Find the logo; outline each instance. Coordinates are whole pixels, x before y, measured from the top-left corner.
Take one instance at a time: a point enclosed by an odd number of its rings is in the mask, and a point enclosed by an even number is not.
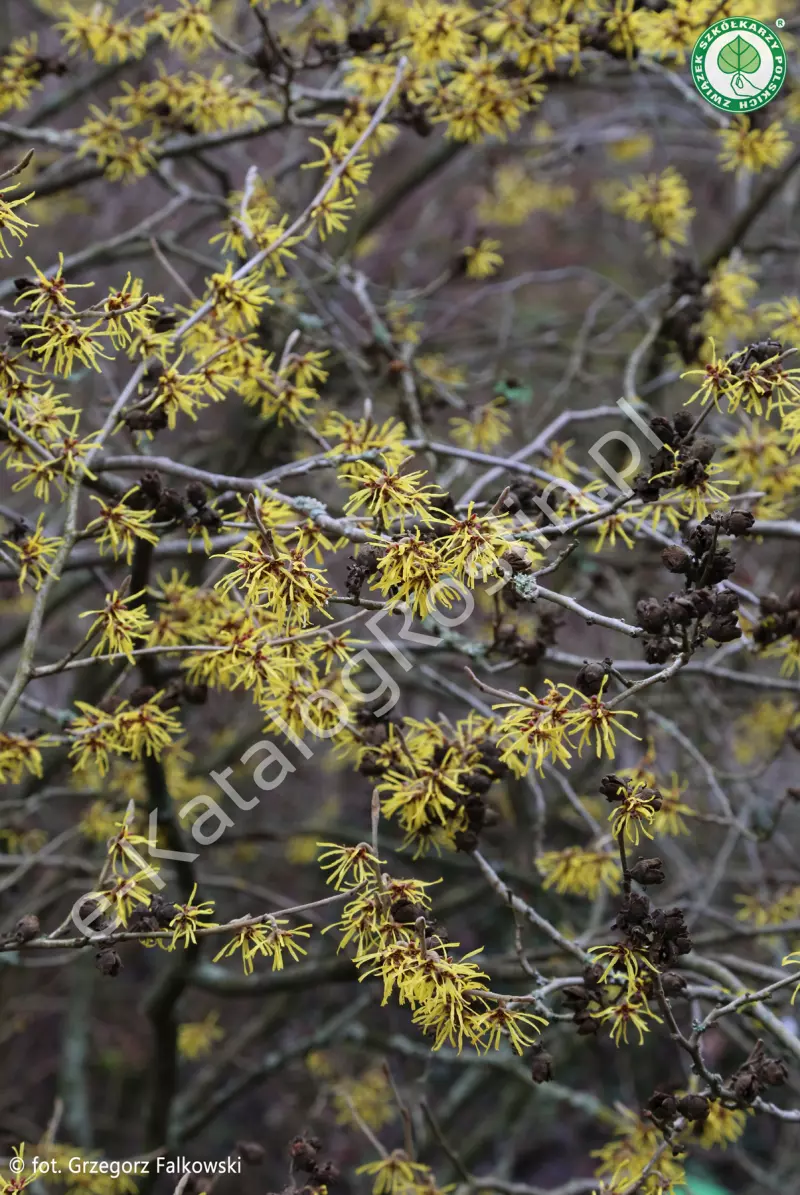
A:
[[[786,76],[786,55],[780,39],[774,31],[762,22],[749,17],[732,17],[717,21],[705,30],[694,46],[691,58],[691,71],[694,84],[704,99],[718,109],[733,113],[746,113],[762,108],[777,96]]]

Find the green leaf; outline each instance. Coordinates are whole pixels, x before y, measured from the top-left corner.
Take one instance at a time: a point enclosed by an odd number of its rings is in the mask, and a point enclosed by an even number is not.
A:
[[[533,391],[532,387],[522,384],[515,384],[511,382],[503,381],[499,381],[495,386],[494,392],[497,397],[502,397],[511,402],[520,403],[528,403],[532,401],[533,395]]]
[[[724,46],[718,57],[718,67],[725,74],[751,74],[756,72],[760,66],[761,60],[759,53],[754,45],[739,35]]]

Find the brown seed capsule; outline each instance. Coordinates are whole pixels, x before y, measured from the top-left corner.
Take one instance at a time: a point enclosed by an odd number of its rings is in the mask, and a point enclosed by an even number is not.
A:
[[[650,427],[655,433],[661,442],[668,445],[674,445],[676,441],[676,432],[671,422],[665,416],[654,416],[649,422]]]
[[[713,590],[706,588],[702,588],[691,592],[686,595],[691,600],[695,615],[699,618],[709,613],[712,608],[716,594]]]
[[[664,636],[654,636],[644,640],[644,652],[646,662],[653,664],[663,664],[669,659],[673,651],[673,645],[671,640]]]
[[[708,626],[708,634],[711,639],[718,643],[723,643],[732,642],[742,637],[742,630],[737,620],[734,616],[727,616],[723,617],[714,618]]]
[[[384,34],[380,27],[376,25],[364,28],[354,28],[347,34],[347,43],[349,48],[357,54],[363,54],[371,48],[384,40]]]
[[[639,623],[646,631],[656,634],[662,630],[666,621],[666,616],[660,603],[654,598],[644,598],[637,603],[636,612]]]
[[[207,494],[206,487],[201,483],[197,481],[191,481],[186,488],[186,496],[189,502],[194,506],[198,508],[202,507],[206,504],[207,498]]]
[[[745,535],[750,531],[755,522],[755,518],[751,512],[743,510],[732,510],[728,516],[727,524],[730,534],[737,536]]]
[[[761,597],[759,601],[760,610],[763,616],[779,615],[784,613],[785,608],[784,604],[778,596],[772,593],[770,593]]]
[[[461,783],[471,792],[477,794],[482,794],[486,793],[493,783],[492,777],[486,772],[476,770],[468,773],[463,777]]]
[[[586,696],[594,696],[600,693],[603,684],[609,674],[609,669],[612,663],[611,659],[600,662],[586,661],[578,672],[576,679],[576,688]]]
[[[662,550],[661,557],[662,561],[665,566],[670,572],[678,574],[685,574],[691,569],[691,556],[686,550],[677,545],[669,545]]]
[[[457,851],[468,853],[475,851],[479,844],[479,839],[477,834],[471,830],[465,830],[463,831],[457,831],[454,836],[454,842]]]
[[[648,1103],[648,1108],[654,1120],[664,1123],[671,1121],[675,1117],[677,1110],[677,1102],[676,1098],[672,1093],[658,1090],[653,1093]]]
[[[594,963],[585,968],[583,974],[583,982],[586,989],[590,990],[598,988],[604,969],[602,963]]]
[[[95,958],[96,965],[101,974],[111,977],[117,976],[122,968],[122,963],[119,955],[114,949],[105,949],[96,953]]]
[[[713,608],[716,615],[726,615],[731,614],[738,610],[739,606],[739,595],[729,590],[714,591],[713,600]]]
[[[516,548],[510,548],[503,553],[502,558],[511,568],[512,574],[517,575],[529,572],[531,567],[529,558],[523,549]]]
[[[678,1110],[682,1116],[691,1121],[703,1121],[708,1117],[710,1108],[707,1098],[696,1093],[689,1093],[681,1098],[677,1103]]]
[[[599,1020],[587,1012],[575,1014],[574,1021],[580,1036],[593,1036],[597,1034],[600,1026]]]
[[[640,789],[637,795],[643,799],[649,799],[652,809],[657,812],[661,809],[663,799],[659,791],[651,787],[647,787]]]
[[[761,1076],[766,1084],[772,1086],[780,1086],[786,1083],[788,1076],[788,1069],[787,1065],[784,1061],[779,1059],[770,1058],[766,1060],[761,1069]]]
[[[690,596],[683,594],[670,594],[663,603],[663,610],[671,622],[679,626],[684,626],[689,624],[695,616],[694,606]]]
[[[132,932],[143,933],[158,930],[160,926],[158,919],[150,909],[145,907],[137,907],[130,915],[128,921],[128,929]]]
[[[326,1186],[334,1181],[339,1175],[339,1171],[332,1161],[327,1161],[314,1168],[313,1176],[311,1181],[315,1184],[324,1185]]]
[[[684,976],[676,972],[667,971],[662,974],[662,984],[665,994],[671,997],[683,996],[686,992],[688,987],[687,982]]]
[[[40,931],[40,923],[38,917],[34,914],[26,914],[18,920],[13,931],[13,935],[16,941],[20,943],[27,942],[37,937]]]
[[[603,777],[599,786],[601,794],[605,797],[607,801],[612,802],[622,799],[627,791],[627,785],[625,781],[615,774],[610,774]]]
[[[715,440],[709,436],[699,435],[690,443],[689,452],[693,458],[705,464],[709,463],[713,459],[717,446]]]
[[[151,899],[149,910],[157,919],[160,926],[166,928],[177,914],[178,910],[176,905],[167,901],[159,894],[155,894]]]
[[[139,488],[147,497],[158,501],[163,491],[163,484],[161,476],[157,470],[147,470],[142,476],[139,481]]]
[[[538,1084],[551,1081],[553,1077],[553,1059],[549,1052],[540,1047],[532,1058],[531,1065],[531,1076],[533,1081]]]
[[[630,875],[633,880],[644,886],[662,884],[665,878],[664,865],[662,860],[658,857],[639,859],[630,869]]]
[[[743,1067],[734,1078],[732,1085],[737,1098],[744,1103],[751,1104],[759,1094],[761,1087],[758,1076],[749,1068]]]

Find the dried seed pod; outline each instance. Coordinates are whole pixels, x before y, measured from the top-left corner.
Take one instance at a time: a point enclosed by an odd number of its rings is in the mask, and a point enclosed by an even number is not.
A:
[[[670,572],[680,574],[686,574],[691,570],[692,562],[691,555],[684,549],[678,545],[669,545],[662,550],[661,557],[662,561],[665,566]]]
[[[13,931],[13,936],[16,941],[20,943],[25,943],[37,937],[40,931],[40,925],[39,918],[34,914],[25,914],[17,922]]]
[[[644,886],[663,884],[665,878],[665,874],[663,861],[657,857],[639,859],[630,869],[629,873],[632,879]]]
[[[608,675],[613,662],[609,659],[605,659],[601,662],[585,661],[576,677],[575,687],[586,696],[594,696],[599,694]]]
[[[755,517],[751,512],[743,510],[734,510],[729,513],[727,521],[728,529],[731,535],[740,536],[748,534],[755,522]]]
[[[198,509],[204,507],[207,501],[207,491],[205,486],[201,483],[197,481],[191,481],[186,488],[186,496],[189,502]]]
[[[644,640],[645,658],[646,662],[654,664],[662,664],[666,662],[673,652],[673,646],[672,642],[669,638],[662,636],[654,636]]]
[[[724,643],[731,642],[742,637],[742,630],[738,622],[734,616],[715,617],[708,626],[708,634],[710,638],[719,643]]]
[[[615,774],[610,774],[603,777],[599,786],[601,794],[610,802],[621,800],[627,792],[627,782]]]
[[[122,968],[122,962],[118,953],[112,949],[104,949],[97,952],[95,956],[95,960],[97,968],[103,975],[110,977],[116,977]]]
[[[717,446],[716,442],[711,436],[701,435],[691,441],[689,448],[690,456],[704,464],[710,463],[716,451]]]
[[[686,978],[677,972],[667,971],[662,973],[661,981],[663,989],[666,995],[671,997],[684,996],[687,990],[688,986]]]
[[[696,1093],[689,1093],[679,1099],[677,1104],[678,1110],[682,1116],[689,1120],[697,1122],[705,1120],[709,1116],[710,1106],[707,1098]]]
[[[664,628],[666,621],[666,615],[660,603],[654,598],[644,598],[637,603],[636,614],[640,624],[646,631],[656,634]]]
[[[538,1084],[551,1081],[553,1077],[553,1059],[549,1052],[542,1047],[538,1046],[533,1056],[531,1062],[531,1076],[533,1081]]]

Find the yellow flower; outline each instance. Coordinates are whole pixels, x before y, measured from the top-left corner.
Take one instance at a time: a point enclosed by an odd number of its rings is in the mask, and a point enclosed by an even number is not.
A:
[[[503,263],[503,256],[497,251],[500,247],[500,242],[491,238],[483,238],[475,246],[468,246],[462,250],[462,257],[467,277],[478,280],[488,277],[497,272]]]
[[[623,942],[614,945],[590,947],[588,953],[596,955],[597,961],[606,960],[604,969],[598,982],[604,983],[613,970],[623,972],[627,978],[627,993],[629,997],[635,996],[641,984],[641,967],[657,975],[657,969],[644,954]]]
[[[419,518],[426,523],[431,523],[430,503],[433,499],[443,496],[443,491],[437,485],[420,485],[419,480],[427,475],[423,470],[403,474],[387,467],[382,468],[364,461],[356,474],[344,471],[339,475],[342,481],[354,481],[359,487],[350,497],[345,505],[345,512],[351,515],[357,513],[364,505],[378,520],[380,526],[387,526],[395,520],[399,521],[400,528],[404,530],[407,519]]]
[[[632,1026],[638,1034],[638,1045],[643,1044],[644,1036],[650,1030],[649,1019],[663,1024],[662,1018],[652,1011],[644,995],[634,996],[629,995],[614,1004],[591,1014],[602,1022],[610,1024],[610,1034],[619,1048],[621,1041],[628,1042],[628,1029]]]
[[[700,397],[702,406],[711,400],[718,409],[721,397],[728,401],[730,409],[734,409],[739,402],[742,382],[731,366],[736,357],[723,358],[717,356],[715,344],[711,339],[711,359],[701,368],[690,369],[681,374],[681,378],[699,376],[703,378],[701,385],[686,402],[686,406]]]
[[[4,233],[9,232],[20,245],[27,234],[25,230],[38,226],[27,221],[14,210],[22,206],[33,198],[34,192],[28,194],[12,200],[8,200],[4,197],[15,190],[19,184],[12,184],[0,189],[0,257],[10,257],[11,253],[4,239]]]
[[[510,431],[510,419],[505,407],[505,399],[494,399],[489,402],[473,409],[467,417],[461,416],[450,418],[451,437],[455,443],[467,448],[483,451],[489,451],[498,445]]]
[[[491,191],[479,203],[476,213],[478,219],[485,224],[496,224],[510,226],[522,224],[533,212],[542,211],[558,214],[571,205],[577,196],[574,188],[565,184],[559,184],[547,179],[530,178],[522,165],[509,163],[499,167],[493,177]]]
[[[671,252],[675,246],[686,244],[688,226],[694,214],[694,210],[690,205],[691,194],[685,180],[674,167],[669,166],[660,174],[638,175],[631,179],[630,184],[610,199],[612,208],[628,219],[645,224],[650,238],[665,255]]]
[[[45,576],[50,575],[49,562],[55,555],[61,540],[57,537],[45,537],[42,532],[42,524],[45,516],[42,512],[38,518],[35,531],[24,533],[23,538],[5,539],[4,543],[18,559],[20,567],[19,588],[23,589],[26,578],[30,572],[34,588],[38,590]]]
[[[776,303],[766,305],[760,309],[760,316],[766,326],[770,329],[771,335],[781,342],[785,342],[794,347],[800,348],[800,299],[790,295],[784,297]]]
[[[658,811],[660,794],[640,781],[619,787],[617,802],[609,816],[615,836],[624,835],[632,844],[639,846],[640,832],[652,840],[653,834],[650,828]]]
[[[215,1043],[223,1039],[225,1035],[223,1030],[219,1025],[219,1013],[214,1009],[202,1020],[198,1022],[186,1022],[178,1025],[178,1050],[181,1056],[190,1060],[195,1060],[208,1054],[212,1051]]]
[[[362,885],[369,877],[374,878],[382,861],[376,858],[370,847],[362,843],[355,847],[348,847],[320,841],[316,846],[329,848],[317,856],[321,868],[332,873],[325,878],[337,891],[345,887],[356,887]]]
[[[156,514],[151,510],[136,510],[126,505],[126,501],[135,492],[133,488],[125,494],[121,500],[111,505],[91,494],[92,499],[100,504],[101,513],[87,525],[86,531],[100,530],[97,543],[101,553],[107,546],[116,560],[124,554],[127,564],[131,563],[137,540],[144,540],[153,544],[158,543],[158,537],[149,527]]]
[[[301,547],[275,554],[258,533],[250,533],[240,547],[230,549],[223,557],[236,564],[236,569],[221,578],[216,587],[226,594],[236,587],[242,587],[251,603],[268,602],[271,610],[283,621],[290,616],[305,625],[314,609],[325,613],[325,603],[334,590],[322,581],[324,573],[305,564],[307,554]]]
[[[753,329],[755,321],[748,308],[749,300],[757,292],[758,284],[752,276],[756,269],[751,263],[731,257],[724,260],[712,271],[711,276],[703,291],[706,307],[701,326],[702,331],[709,337],[723,340],[728,337],[745,338]]]
[[[324,239],[332,233],[345,231],[347,227],[347,220],[355,208],[355,199],[351,196],[346,196],[338,199],[334,197],[335,187],[311,209],[310,218],[319,232],[320,238]]]
[[[475,15],[472,9],[459,3],[444,4],[436,0],[417,0],[410,6],[407,16],[408,30],[412,45],[412,54],[415,61],[426,66],[441,62],[453,62],[470,57],[473,38],[465,26]]]
[[[419,1176],[426,1176],[430,1173],[427,1166],[410,1160],[402,1150],[397,1149],[385,1157],[358,1167],[356,1173],[374,1175],[373,1195],[404,1195],[419,1184],[420,1180]]]
[[[332,1090],[332,1098],[337,1124],[354,1126],[353,1111],[371,1128],[377,1130],[392,1122],[396,1117],[393,1092],[383,1067],[373,1066],[354,1077],[345,1077],[337,1080]]]
[[[453,597],[459,596],[460,591],[447,583],[443,558],[438,548],[422,538],[419,528],[415,528],[413,534],[387,545],[383,555],[378,562],[378,580],[374,584],[379,591],[390,596],[390,604],[407,601],[418,616],[425,617],[435,603],[450,608]],[[429,602],[429,596],[436,585],[436,603]]]
[[[570,732],[581,731],[577,747],[579,754],[587,743],[594,737],[596,754],[599,759],[604,752],[613,759],[615,752],[615,729],[619,729],[633,738],[639,739],[636,734],[618,721],[622,717],[638,717],[633,711],[614,709],[602,701],[602,689],[600,694],[586,698],[576,690],[567,686],[559,686],[581,700],[578,709],[568,711],[565,720]]]
[[[30,356],[45,368],[52,362],[53,371],[64,377],[70,377],[76,361],[85,367],[101,372],[97,358],[114,359],[100,348],[100,338],[109,335],[103,319],[84,326],[66,317],[46,317],[43,323],[26,323],[22,326],[29,334],[22,345]]]
[[[598,1150],[593,1151],[593,1156],[601,1160],[596,1176],[607,1181],[609,1186],[603,1185],[603,1194],[622,1191],[629,1187],[639,1187],[638,1195],[670,1195],[684,1179],[684,1169],[682,1161],[669,1148],[663,1153],[658,1162],[658,1172],[670,1186],[665,1187],[656,1175],[651,1174],[652,1182],[648,1179],[639,1181],[646,1168],[650,1171],[652,1160],[662,1141],[661,1134],[651,1121],[645,1121],[628,1109],[623,1108],[614,1139]]]
[[[43,768],[40,748],[43,739],[28,738],[25,734],[11,734],[0,730],[0,782],[13,784],[18,782],[26,771],[32,775],[41,778],[43,774]]]
[[[100,638],[92,651],[93,655],[104,653],[124,653],[131,663],[135,662],[132,653],[135,646],[134,639],[147,639],[152,623],[143,605],[132,608],[127,604],[144,595],[144,590],[125,599],[115,590],[107,596],[103,609],[83,612],[79,617],[98,616],[92,624],[87,633],[87,639],[91,638],[98,629],[102,631]]]
[[[225,327],[234,333],[247,330],[257,324],[264,306],[273,301],[269,296],[269,286],[259,284],[264,272],[256,270],[240,279],[233,278],[233,263],[229,260],[223,273],[212,274],[210,281],[212,308],[213,314],[222,321]]]
[[[480,1016],[480,1026],[487,1039],[484,1043],[485,1052],[492,1048],[498,1049],[502,1039],[507,1038],[516,1052],[521,1055],[535,1043],[535,1036],[531,1036],[529,1029],[537,1036],[548,1023],[544,1017],[517,1009],[508,1007],[505,1001],[499,1001]]]
[[[727,1108],[718,1101],[709,1103],[709,1114],[701,1123],[698,1136],[699,1143],[703,1149],[709,1149],[717,1145],[724,1149],[729,1144],[737,1141],[744,1131],[747,1115],[744,1110]]]
[[[241,951],[244,973],[248,975],[254,971],[254,959],[257,954],[272,958],[273,970],[283,970],[283,950],[296,961],[305,950],[294,938],[309,938],[308,930],[313,927],[309,924],[288,930],[279,928],[288,923],[284,920],[267,918],[262,921],[248,924],[239,929],[231,940],[215,956],[212,962],[218,962],[221,958],[233,956],[237,951]]]
[[[605,851],[572,847],[557,851],[546,852],[535,859],[536,868],[545,877],[543,887],[547,889],[554,887],[559,894],[579,895],[594,900],[602,887],[612,893],[618,893],[620,885],[620,864],[616,855]]]
[[[718,158],[724,170],[749,170],[755,172],[779,166],[791,151],[791,142],[781,122],[776,120],[765,128],[751,128],[750,117],[746,116],[735,116],[730,126],[721,129],[719,135],[722,145]]]
[[[181,50],[191,57],[210,44],[213,38],[213,26],[209,15],[211,8],[211,0],[179,0],[178,6],[174,11],[164,14],[163,23],[167,30],[167,39],[170,46]]]
[[[131,913],[136,905],[149,906],[152,894],[143,884],[152,882],[153,868],[136,872],[130,875],[117,874],[109,885],[89,895],[89,899],[99,899],[101,910],[108,911],[110,916],[114,917],[126,927]]]
[[[188,900],[185,904],[176,903],[177,912],[170,922],[168,927],[173,931],[169,949],[173,949],[181,942],[186,948],[191,944],[197,944],[197,930],[201,928],[207,928],[217,924],[210,920],[214,910],[214,902],[209,900],[204,901],[194,904],[198,884],[194,884]]]
[[[695,816],[694,810],[681,801],[681,797],[689,786],[688,782],[681,784],[676,773],[672,772],[670,786],[661,783],[657,786],[661,801],[661,805],[656,814],[653,827],[657,833],[665,833],[673,836],[688,834],[689,830],[683,819]]]

